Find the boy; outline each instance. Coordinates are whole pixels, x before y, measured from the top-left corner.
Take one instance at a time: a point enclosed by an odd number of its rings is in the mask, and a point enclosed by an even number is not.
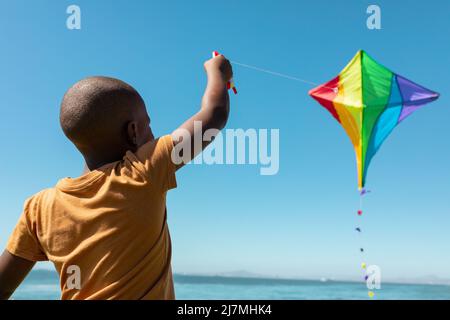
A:
[[[175,299],[171,267],[171,243],[166,218],[166,191],[176,187],[175,173],[184,163],[175,165],[172,156],[172,148],[191,150],[187,160],[193,159],[201,151],[194,148],[194,121],[201,121],[202,134],[209,129],[222,129],[227,122],[229,111],[229,99],[225,83],[233,77],[230,62],[222,56],[218,56],[204,63],[208,81],[200,111],[169,135],[154,140],[144,102],[135,89],[120,80],[103,77],[87,78],[77,83],[66,92],[61,105],[60,120],[64,133],[82,154],[87,166],[86,173],[77,178],[67,178],[60,180],[54,188],[43,190],[26,201],[22,215],[0,259],[0,299],[8,299],[33,267],[36,261],[51,261],[60,275],[61,299]],[[74,271],[79,271],[80,285],[71,286],[68,281]],[[203,142],[202,149],[209,143]]]

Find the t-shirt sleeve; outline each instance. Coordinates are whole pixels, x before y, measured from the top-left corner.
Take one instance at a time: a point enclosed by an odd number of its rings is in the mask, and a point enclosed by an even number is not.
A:
[[[175,172],[176,172],[176,167],[172,160],[171,156],[173,148],[173,141],[171,135],[167,135],[151,141],[143,145],[137,152],[138,159],[142,162],[145,172],[149,179],[151,184],[159,188],[164,192],[177,187]]]
[[[37,232],[37,224],[35,214],[33,207],[33,201],[31,197],[25,202],[24,209],[14,230],[8,241],[6,248],[7,251],[14,255],[30,261],[44,261],[48,260],[46,255],[43,251],[38,239]]]

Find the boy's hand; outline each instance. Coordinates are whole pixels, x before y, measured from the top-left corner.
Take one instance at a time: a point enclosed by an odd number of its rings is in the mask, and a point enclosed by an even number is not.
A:
[[[219,55],[209,60],[208,60],[204,63],[204,67],[206,72],[209,76],[213,75],[212,76],[216,75],[220,73],[223,81],[228,82],[232,77],[233,76],[232,67],[229,61],[223,55]]]

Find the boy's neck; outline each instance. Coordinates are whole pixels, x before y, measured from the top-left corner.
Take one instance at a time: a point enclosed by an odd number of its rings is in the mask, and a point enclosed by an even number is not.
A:
[[[95,170],[109,163],[112,163],[120,160],[123,157],[119,157],[117,158],[100,161],[91,161],[87,159],[86,158],[84,167],[83,171],[83,174],[88,173],[91,171]]]
[[[82,171],[85,173],[95,170],[109,163],[120,161],[123,157],[128,149],[129,148],[123,147],[121,148],[116,148],[121,150],[113,153],[106,152],[102,152],[102,150],[96,150],[94,154],[94,152],[82,152],[85,162],[85,169]]]
[[[82,175],[89,173],[91,171],[85,162],[84,167],[82,173]]]

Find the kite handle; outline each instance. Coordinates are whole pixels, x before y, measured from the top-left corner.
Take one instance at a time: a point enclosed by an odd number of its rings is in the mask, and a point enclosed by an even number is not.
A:
[[[234,94],[237,94],[237,90],[234,84],[234,83],[233,79],[229,79],[231,80],[227,82],[227,89],[230,90],[230,89],[233,90]],[[212,54],[212,56],[213,58],[221,54],[217,51],[213,51]]]

